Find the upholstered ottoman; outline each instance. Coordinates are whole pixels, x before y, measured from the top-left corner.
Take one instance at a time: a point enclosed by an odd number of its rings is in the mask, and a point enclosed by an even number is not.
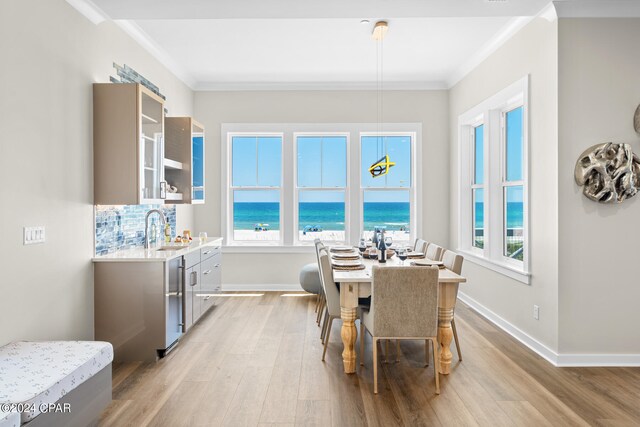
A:
[[[299,277],[300,284],[303,289],[307,292],[315,294],[320,294],[322,287],[320,279],[319,269],[317,263],[311,263],[304,266],[301,271]]]

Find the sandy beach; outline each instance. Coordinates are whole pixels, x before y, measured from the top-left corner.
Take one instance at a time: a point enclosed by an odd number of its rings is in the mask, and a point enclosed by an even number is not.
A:
[[[248,230],[234,230],[234,240],[239,241],[279,241],[279,231],[277,230],[260,231]],[[312,241],[317,238],[323,241],[332,242],[345,242],[345,231],[331,230],[326,230],[318,232],[307,232],[306,235],[299,231],[299,241]],[[405,231],[386,231],[384,236],[391,237],[393,242],[408,242],[410,234]]]

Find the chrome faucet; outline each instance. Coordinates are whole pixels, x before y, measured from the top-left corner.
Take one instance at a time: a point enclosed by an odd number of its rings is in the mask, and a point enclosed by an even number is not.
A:
[[[159,215],[160,221],[162,225],[160,230],[164,230],[164,227],[166,223],[166,218],[162,211],[158,209],[150,209],[152,210],[148,211],[145,217],[145,232],[144,245],[145,249],[149,249],[150,247],[148,235],[148,228],[149,216],[153,213],[158,213]]]

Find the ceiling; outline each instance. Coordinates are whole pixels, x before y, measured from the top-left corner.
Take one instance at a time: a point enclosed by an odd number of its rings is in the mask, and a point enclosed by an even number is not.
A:
[[[549,4],[549,0],[230,0],[92,0],[66,0],[79,10],[90,6],[101,19],[112,19],[118,23],[188,85],[197,90],[286,89],[374,89],[376,82],[377,43],[370,38],[373,25],[379,18],[389,21],[389,29],[382,48],[385,89],[425,89],[449,87]],[[362,24],[361,19],[368,19],[370,23]]]

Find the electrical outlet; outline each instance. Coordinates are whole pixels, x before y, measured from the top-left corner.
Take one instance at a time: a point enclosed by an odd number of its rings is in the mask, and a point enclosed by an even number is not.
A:
[[[535,320],[539,320],[539,307],[538,305],[534,305],[533,308],[533,316]]]
[[[36,226],[34,227],[23,227],[23,244],[26,245],[41,243],[43,243],[46,241],[45,230],[45,226]]]

